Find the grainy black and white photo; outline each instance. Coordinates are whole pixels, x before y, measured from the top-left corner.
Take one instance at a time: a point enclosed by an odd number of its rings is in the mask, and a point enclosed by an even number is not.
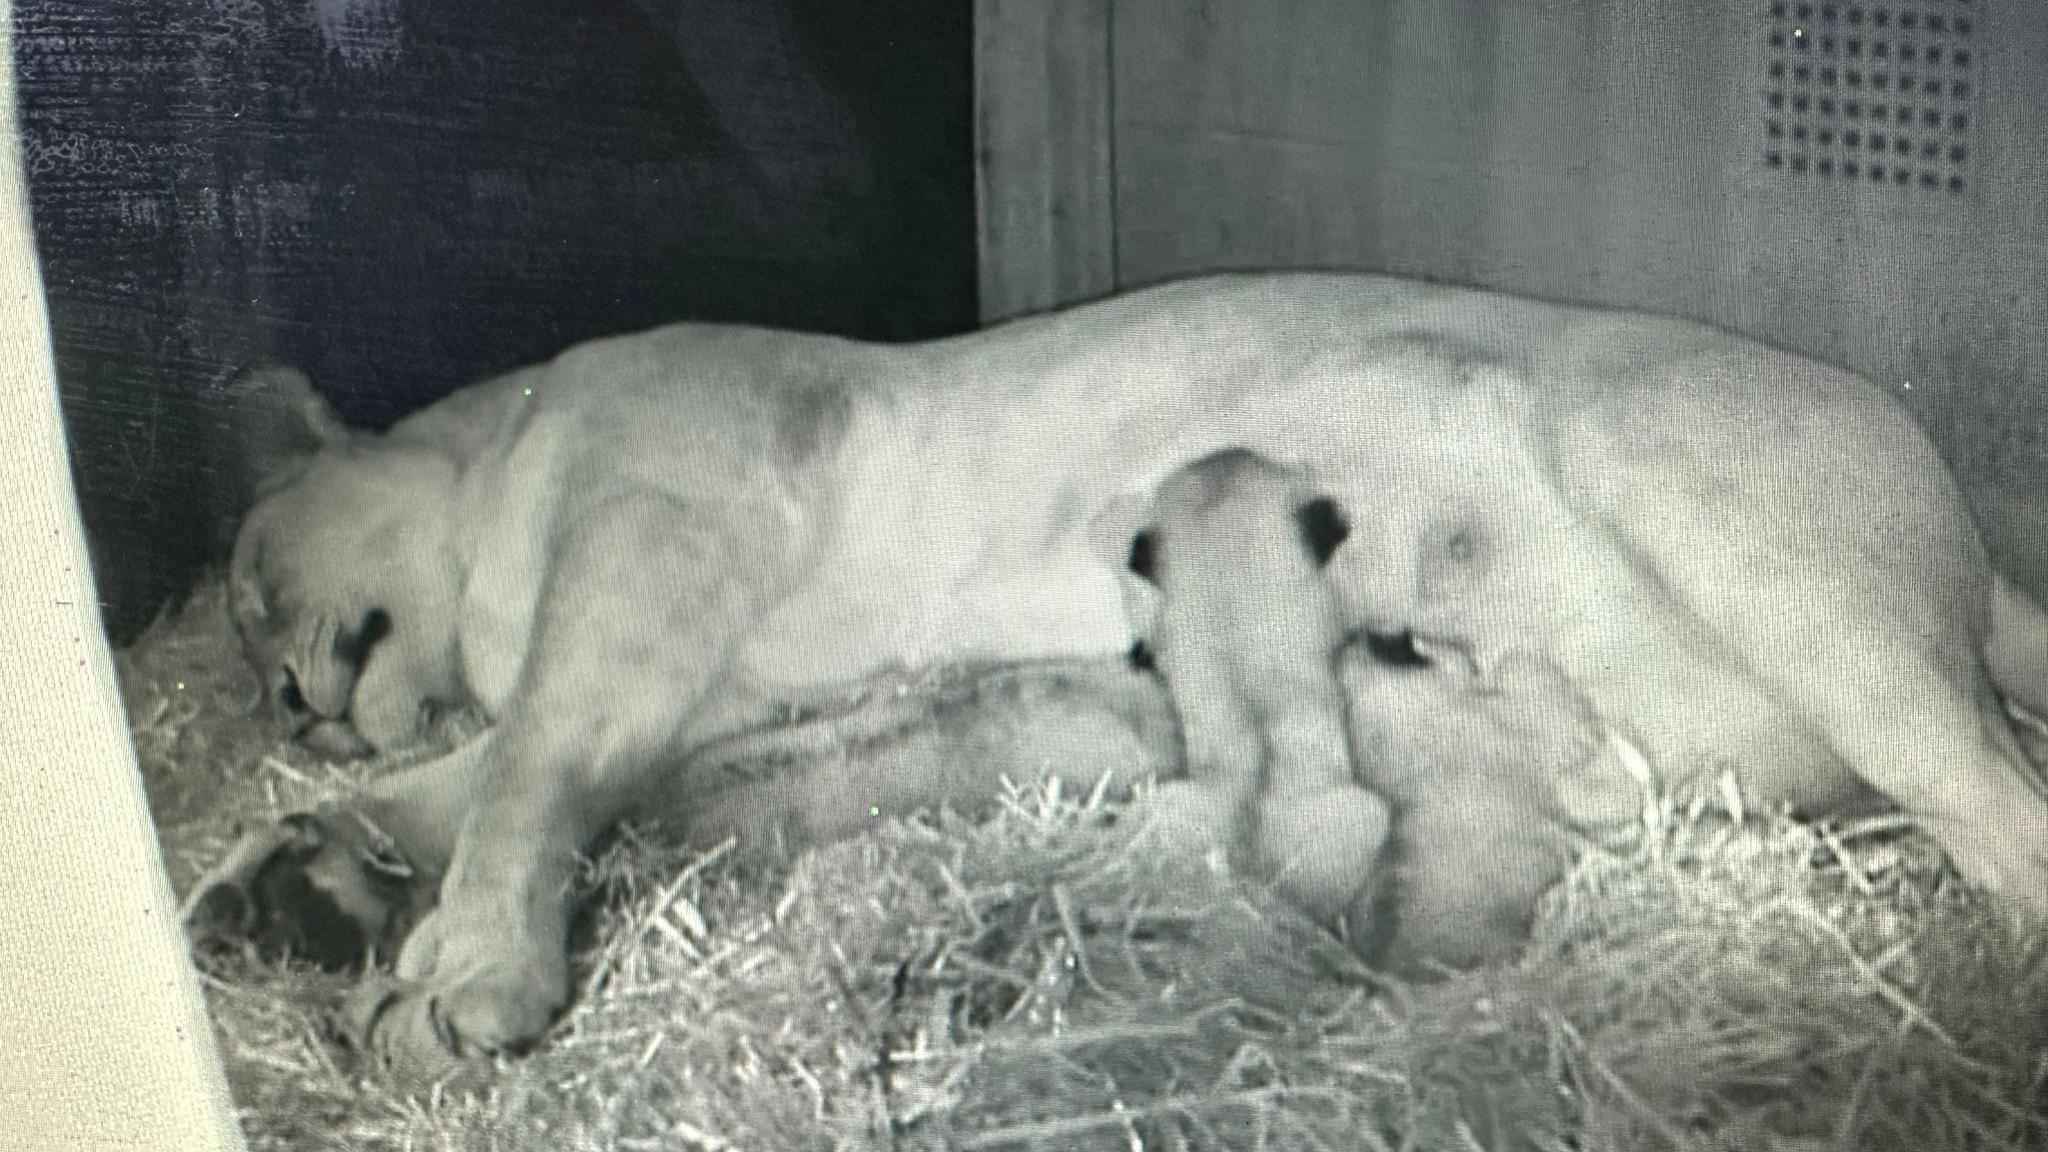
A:
[[[253,1150],[306,1150],[1791,1152],[2048,1150],[2048,6],[2016,0],[496,0],[13,0],[18,129],[73,484],[142,787],[241,1130]]]

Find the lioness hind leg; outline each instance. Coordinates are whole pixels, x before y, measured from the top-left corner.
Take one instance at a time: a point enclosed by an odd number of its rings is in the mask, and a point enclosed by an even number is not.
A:
[[[1945,669],[1923,642],[1900,636],[1858,646],[1852,651],[1816,653],[1790,687],[1842,755],[1868,783],[1912,813],[1944,849],[1961,874],[2029,922],[2048,925],[2048,804],[2009,725],[1980,670]]]
[[[416,932],[399,960],[400,992],[380,996],[370,1038],[396,1062],[431,1069],[453,1056],[516,1049],[538,1038],[567,1000],[567,899],[576,855],[623,813],[620,806],[647,791],[649,775],[677,758],[690,718],[768,595],[760,574],[788,569],[784,558],[762,554],[777,533],[755,533],[743,540],[728,510],[700,516],[670,499],[646,498],[609,503],[566,534],[543,596],[521,680],[502,715],[476,805],[462,826],[442,889],[440,906]]]

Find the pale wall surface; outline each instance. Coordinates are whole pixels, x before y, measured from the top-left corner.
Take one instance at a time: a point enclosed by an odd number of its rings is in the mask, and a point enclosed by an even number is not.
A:
[[[194,976],[186,962],[101,633],[61,436],[44,303],[31,246],[17,137],[8,3],[0,0],[0,119],[9,137],[0,146],[0,425],[0,600],[10,616],[0,635],[0,886],[0,1149],[46,1152],[77,1149],[196,1150],[240,1147]]]
[[[1777,19],[1768,0],[1339,0],[1114,0],[1092,30],[1101,47],[1106,130],[1072,114],[1044,120],[1110,136],[1104,159],[1053,144],[1039,151],[1066,166],[1040,182],[1069,193],[1046,204],[1044,230],[1068,238],[1087,230],[1064,217],[1106,183],[1114,232],[1108,270],[1094,273],[1122,289],[1193,271],[1297,265],[1353,267],[1455,280],[1569,300],[1632,306],[1703,319],[1835,361],[1901,390],[1961,471],[2007,563],[2048,596],[2048,331],[2048,9],[2036,0],[1920,0],[1914,3],[1788,3]],[[1911,186],[1893,185],[1896,106],[1911,110]],[[1794,127],[1836,135],[1794,174]],[[1006,299],[1000,281],[1032,278],[1025,268],[984,272],[984,303]],[[1869,180],[1871,133],[1885,135],[1885,182]],[[1063,59],[1087,59],[1071,26],[1059,38]],[[1042,246],[1071,260],[1089,249],[1071,242]],[[1774,144],[1765,127],[1774,115],[1786,135]],[[1910,72],[1916,91],[1901,99],[1897,81]],[[1824,155],[1836,163],[1826,178],[1811,166]],[[1920,120],[1932,108],[1941,124],[1930,134]],[[1921,189],[1920,172],[1932,171],[1941,187]],[[1853,153],[1859,176],[1840,176]]]

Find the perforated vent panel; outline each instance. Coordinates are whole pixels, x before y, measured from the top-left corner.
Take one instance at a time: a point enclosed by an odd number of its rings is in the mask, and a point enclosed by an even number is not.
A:
[[[1763,162],[1768,170],[1805,178],[1850,181],[1902,189],[1960,194],[1967,188],[1971,155],[1970,132],[1978,90],[1980,19],[1978,0],[1927,0],[1914,4],[1843,4],[1771,0],[1764,9]]]

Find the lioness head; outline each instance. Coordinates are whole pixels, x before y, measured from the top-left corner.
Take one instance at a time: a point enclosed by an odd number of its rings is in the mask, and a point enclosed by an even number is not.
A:
[[[229,576],[229,611],[248,658],[263,679],[267,699],[301,742],[323,755],[345,758],[401,747],[418,739],[427,705],[460,697],[455,667],[454,617],[461,578],[447,530],[457,468],[433,445],[398,440],[344,427],[301,374],[287,369],[261,369],[237,385],[250,422],[258,496],[237,533]]]

